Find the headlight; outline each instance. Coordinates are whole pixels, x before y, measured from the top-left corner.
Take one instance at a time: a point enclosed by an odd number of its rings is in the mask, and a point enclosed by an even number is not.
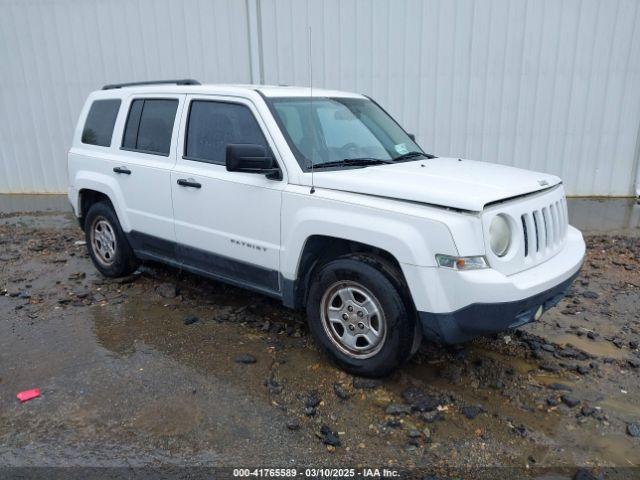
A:
[[[450,268],[456,270],[473,270],[487,268],[489,267],[484,256],[477,256],[457,257],[440,254],[436,254],[436,260],[439,267]]]
[[[489,235],[490,247],[494,254],[495,254],[499,257],[503,257],[507,252],[509,248],[511,240],[511,229],[508,220],[502,215],[496,215],[491,222],[489,230]]]

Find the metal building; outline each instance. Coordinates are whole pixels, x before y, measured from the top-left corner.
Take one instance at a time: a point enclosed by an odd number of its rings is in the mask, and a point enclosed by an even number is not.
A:
[[[312,61],[314,86],[357,91],[373,96],[412,132],[428,152],[503,163],[562,175],[570,195],[628,196],[636,194],[640,178],[640,0],[0,0],[0,192],[62,192],[66,190],[66,154],[79,111],[88,92],[110,82],[189,77],[208,83],[229,82],[309,85],[309,57]],[[308,24],[311,28],[311,56],[309,51]]]

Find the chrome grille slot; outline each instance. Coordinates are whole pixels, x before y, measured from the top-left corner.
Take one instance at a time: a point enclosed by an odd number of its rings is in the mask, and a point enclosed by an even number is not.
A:
[[[566,199],[563,198],[560,203],[561,203],[561,207],[563,214],[563,233],[562,237],[564,238],[566,236],[568,225],[568,213],[567,208]]]
[[[521,216],[521,220],[523,228],[524,242],[524,247],[525,251],[524,252],[525,257],[527,257],[529,253],[529,236],[527,228],[526,219],[526,214]]]
[[[548,208],[549,216],[549,222],[551,227],[550,230],[550,239],[549,244],[552,245],[556,243],[557,230],[556,229],[556,222],[554,209],[554,205],[550,204]]]
[[[539,252],[544,251],[547,245],[546,240],[546,233],[545,222],[542,210],[537,210],[533,212],[536,225],[536,231],[538,243],[537,250]]]
[[[563,237],[563,226],[561,218],[560,207],[560,202],[556,202],[554,205],[554,210],[556,217],[556,226],[557,224],[556,233],[556,243],[558,243]]]
[[[526,234],[525,239],[527,243],[525,257],[533,254],[538,251],[538,246],[537,231],[535,222],[535,218],[532,213],[526,213],[522,216],[526,226]]]
[[[544,207],[542,210],[542,214],[545,231],[545,249],[552,243],[552,226],[549,213],[548,207]]]

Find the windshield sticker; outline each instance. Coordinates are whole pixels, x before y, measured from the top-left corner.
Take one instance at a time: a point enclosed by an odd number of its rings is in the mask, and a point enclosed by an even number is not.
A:
[[[395,145],[395,149],[398,154],[402,155],[408,153],[409,151],[405,143],[403,143]]]

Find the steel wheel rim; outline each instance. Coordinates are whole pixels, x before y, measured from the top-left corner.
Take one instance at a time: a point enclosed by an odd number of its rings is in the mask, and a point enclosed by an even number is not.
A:
[[[339,350],[352,358],[361,359],[369,358],[377,354],[383,346],[386,339],[387,332],[386,319],[381,305],[377,298],[364,286],[354,281],[340,281],[330,286],[326,291],[321,300],[321,319],[326,335]]]
[[[112,225],[103,217],[97,217],[94,221],[91,230],[91,246],[97,260],[103,265],[108,266],[112,264],[115,260],[117,245],[116,236]]]

